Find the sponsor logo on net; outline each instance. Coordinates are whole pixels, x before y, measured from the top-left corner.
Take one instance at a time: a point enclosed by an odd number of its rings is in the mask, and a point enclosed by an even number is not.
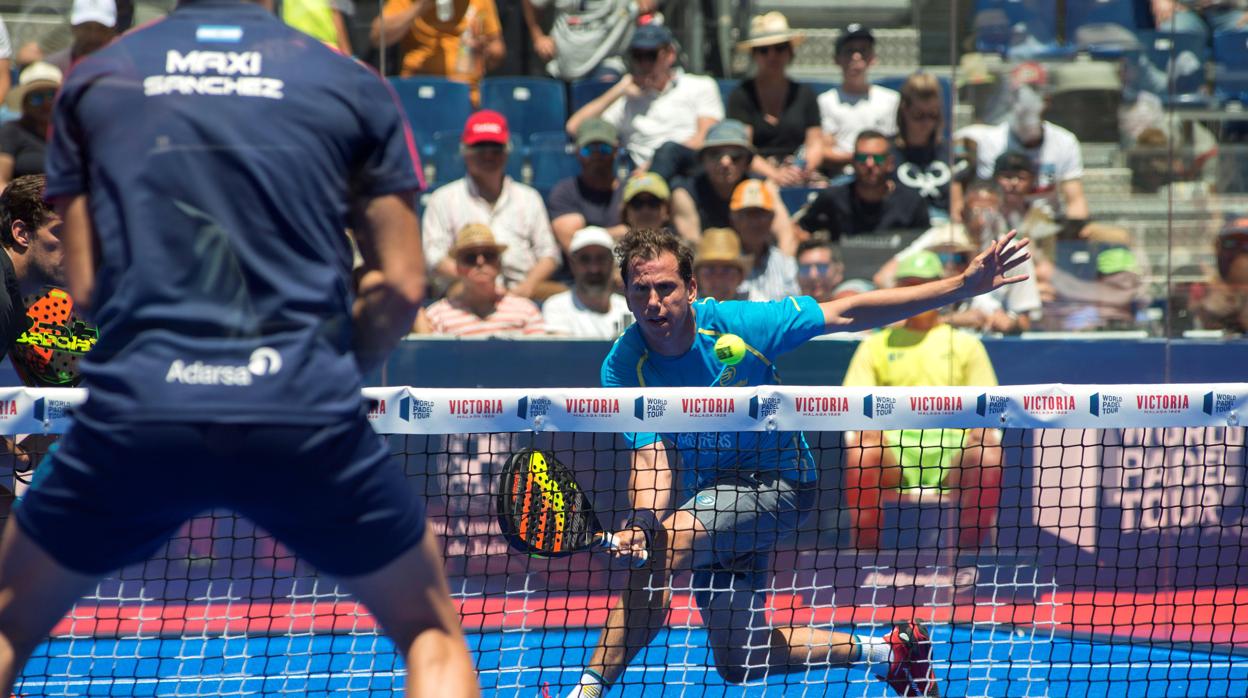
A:
[[[993,395],[985,393],[978,396],[976,404],[976,414],[982,417],[1005,414],[1009,403],[1009,397],[998,395]]]
[[[911,413],[922,415],[948,415],[963,412],[963,398],[959,395],[922,395],[920,396],[908,396],[908,402]]]
[[[721,417],[736,414],[736,402],[734,398],[728,397],[688,397],[679,399],[682,414],[693,417]]]
[[[1117,414],[1121,411],[1123,403],[1123,396],[1104,393],[1093,393],[1089,399],[1089,411],[1093,416],[1100,417],[1110,415]]]
[[[754,396],[750,398],[749,409],[750,418],[757,420],[773,416],[779,412],[780,402],[780,397],[762,397]]]
[[[518,399],[517,416],[521,419],[526,419],[544,417],[548,415],[551,405],[551,399],[540,397],[534,398],[526,396]]]
[[[848,397],[836,395],[805,395],[794,397],[794,409],[799,416],[843,416],[850,412],[850,401]]]
[[[0,401],[0,419],[6,420],[18,417],[18,401],[15,399],[5,399]]]
[[[663,417],[667,410],[668,402],[666,399],[646,397],[637,397],[634,403],[634,415],[636,419],[644,421]]]
[[[616,416],[620,414],[620,400],[616,398],[565,398],[564,402],[565,411],[569,416],[589,418],[607,418]]]
[[[384,416],[387,414],[387,402],[384,398],[379,400],[369,400],[368,402],[367,419],[374,420]]]
[[[494,398],[453,398],[447,400],[449,415],[461,419],[488,418],[501,416],[504,412],[502,399]]]
[[[39,398],[34,401],[34,418],[39,421],[49,421],[62,419],[70,416],[72,407],[71,403],[61,400]],[[10,413],[11,407],[0,405],[0,419],[6,419],[16,415]],[[14,401],[0,401],[5,403],[16,402]]]
[[[1077,409],[1075,397],[1067,394],[1055,394],[1051,395],[1022,395],[1022,408],[1028,413],[1034,415],[1063,415],[1072,413]]]
[[[891,397],[871,395],[867,395],[864,399],[863,414],[870,419],[892,415],[896,409],[897,405],[896,399]]]
[[[185,385],[224,386],[250,386],[255,378],[276,374],[282,370],[282,360],[280,354],[272,347],[259,347],[250,355],[247,365],[207,364],[199,360],[189,363],[177,358],[170,364],[165,379],[167,383],[177,383]]]
[[[1137,412],[1153,414],[1175,414],[1183,412],[1190,408],[1190,395],[1181,393],[1152,393],[1148,394],[1136,394],[1135,399]]]
[[[1206,414],[1212,416],[1229,413],[1234,409],[1235,403],[1235,395],[1213,392],[1208,392],[1203,397],[1202,411]]]
[[[404,397],[399,402],[399,416],[403,421],[420,420],[431,419],[434,403],[433,401],[408,397]]]

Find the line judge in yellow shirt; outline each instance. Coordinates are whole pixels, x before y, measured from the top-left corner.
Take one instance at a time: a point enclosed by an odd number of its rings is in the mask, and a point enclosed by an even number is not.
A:
[[[879,548],[882,504],[886,499],[955,497],[959,505],[958,548],[972,550],[980,546],[994,525],[1000,493],[1002,455],[999,431],[988,429],[933,429],[921,430],[845,432],[846,499],[854,545],[862,551]],[[939,310],[931,310],[868,336],[853,355],[843,384],[847,386],[996,386],[998,381],[983,344],[977,338],[943,322]],[[898,286],[921,284],[946,275],[939,256],[923,250],[900,261],[896,277]]]
[[[497,8],[494,0],[387,0],[381,16],[374,20],[369,37],[375,46],[388,47],[399,42],[402,55],[400,76],[435,75],[470,84],[473,106],[479,106],[479,84],[486,71],[495,68],[503,59],[505,50]]]

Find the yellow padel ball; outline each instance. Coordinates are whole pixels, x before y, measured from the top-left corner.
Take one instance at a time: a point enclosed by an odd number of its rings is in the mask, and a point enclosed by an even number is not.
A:
[[[724,334],[717,339],[714,348],[716,358],[722,363],[730,366],[738,364],[746,355],[746,346],[743,340],[738,336],[734,334]]]

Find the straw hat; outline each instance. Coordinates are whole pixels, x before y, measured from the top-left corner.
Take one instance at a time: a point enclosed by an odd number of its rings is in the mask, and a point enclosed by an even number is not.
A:
[[[694,265],[695,270],[700,266],[707,263],[729,263],[738,266],[744,274],[747,270],[747,266],[742,254],[740,240],[736,232],[729,228],[710,228],[704,231],[697,247]]]
[[[27,93],[42,88],[56,90],[60,88],[63,78],[62,71],[50,63],[39,61],[31,64],[21,71],[17,87],[10,91],[6,100],[6,106],[15,111],[20,111],[24,99]]]
[[[498,244],[491,230],[487,225],[479,223],[471,223],[462,227],[457,233],[449,255],[453,257],[463,250],[490,248],[502,253],[508,246]]]
[[[774,11],[752,17],[749,33],[750,39],[737,43],[737,50],[742,51],[748,51],[755,47],[789,43],[794,46],[801,44],[805,37],[802,33],[792,30],[785,15],[779,12]]]

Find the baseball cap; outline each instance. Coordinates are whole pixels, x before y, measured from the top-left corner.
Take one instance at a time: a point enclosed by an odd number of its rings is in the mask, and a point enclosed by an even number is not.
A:
[[[852,40],[859,39],[865,39],[874,44],[876,39],[870,29],[861,23],[852,23],[846,26],[835,42],[835,52],[840,53],[844,45]]]
[[[997,158],[994,165],[994,175],[1009,172],[1028,172],[1034,175],[1037,171],[1035,163],[1032,159],[1024,153],[1017,151],[1007,151]]]
[[[740,239],[736,232],[729,228],[711,228],[704,230],[697,246],[694,264],[695,269],[705,263],[728,263],[736,265],[744,272],[746,268],[745,261],[742,257]]]
[[[1016,66],[1011,72],[1010,76],[1012,85],[1016,87],[1025,85],[1029,85],[1035,87],[1044,87],[1048,81],[1048,74],[1043,65],[1035,61],[1025,61]]]
[[[116,26],[117,18],[117,8],[115,0],[73,0],[70,16],[70,23],[75,26],[90,22],[95,22],[110,28]]]
[[[906,256],[899,261],[895,275],[895,280],[910,279],[932,280],[944,277],[944,267],[938,255],[930,251],[924,250]]]
[[[592,118],[583,122],[577,130],[576,135],[576,144],[578,148],[593,143],[604,143],[614,146],[618,145],[618,132],[615,126],[600,118]]]
[[[776,210],[775,198],[763,180],[748,178],[737,184],[730,198],[730,211],[737,211],[749,208],[758,208],[773,212]]]
[[[614,251],[614,240],[604,228],[596,226],[588,226],[576,232],[569,245],[569,254],[573,254],[586,247],[595,246],[603,247],[610,251]]]
[[[923,237],[932,241],[928,248],[954,248],[972,250],[976,249],[969,236],[964,225],[960,223],[942,223],[929,228]]]
[[[1099,275],[1105,276],[1121,272],[1132,272],[1136,270],[1136,260],[1134,254],[1128,249],[1124,247],[1114,247],[1101,251],[1096,258],[1096,267]]]
[[[509,141],[509,131],[506,118],[500,112],[484,109],[472,114],[465,123],[462,139],[464,145],[470,146],[480,143],[494,143],[506,145]]]
[[[754,152],[754,148],[749,136],[746,125],[740,121],[733,119],[726,119],[717,123],[709,129],[700,152],[705,152],[708,148],[727,146],[736,146]]]
[[[670,30],[664,25],[649,23],[636,28],[629,45],[629,50],[655,50],[673,44],[673,36]]]
[[[661,200],[666,201],[670,199],[671,195],[669,186],[662,176],[652,172],[647,172],[632,177],[625,182],[621,203],[626,204],[637,195],[644,193],[650,194]]]

